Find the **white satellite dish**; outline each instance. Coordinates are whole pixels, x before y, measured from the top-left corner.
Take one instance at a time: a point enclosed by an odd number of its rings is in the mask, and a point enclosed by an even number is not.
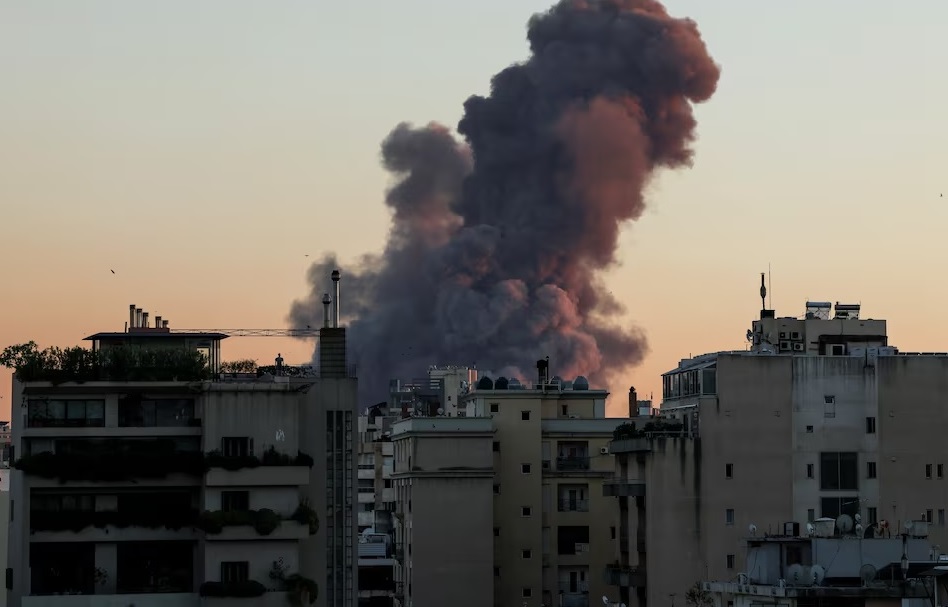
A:
[[[815,528],[813,524],[808,522],[806,525],[806,530],[808,535],[813,535],[814,531],[815,533]]]
[[[604,605],[609,605],[609,600],[607,596],[602,596],[602,601]]]
[[[787,575],[790,583],[794,585],[799,585],[803,580],[804,567],[798,563],[792,565],[788,568]]]
[[[811,567],[811,572],[813,584],[819,587],[825,578],[826,572],[825,568],[818,564]]]
[[[755,536],[757,531],[757,527],[755,524],[751,523],[748,528],[749,532],[751,536]]]
[[[841,534],[845,535],[851,533],[853,529],[853,521],[852,517],[847,514],[841,514],[836,520],[836,527]]]

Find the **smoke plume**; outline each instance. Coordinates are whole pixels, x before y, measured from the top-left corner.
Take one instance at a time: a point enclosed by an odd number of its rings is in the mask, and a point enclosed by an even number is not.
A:
[[[583,373],[596,385],[640,361],[648,348],[641,332],[615,324],[623,309],[598,280],[598,273],[614,263],[621,224],[640,217],[644,208],[643,191],[655,169],[690,166],[696,124],[691,105],[710,99],[720,76],[693,20],[672,18],[655,0],[563,0],[545,13],[536,15],[529,22],[530,59],[505,69],[493,77],[490,96],[468,98],[457,130],[467,142],[459,143],[443,126],[399,124],[381,145],[382,162],[397,178],[385,201],[392,211],[392,227],[383,253],[363,257],[357,264],[341,264],[330,255],[310,268],[311,294],[293,304],[290,316],[293,326],[319,326],[330,270],[342,267],[342,320],[349,323],[350,353],[358,367],[363,404],[386,398],[387,379],[421,376],[429,364],[471,364],[531,380],[535,361],[549,355],[552,372],[568,379]]]

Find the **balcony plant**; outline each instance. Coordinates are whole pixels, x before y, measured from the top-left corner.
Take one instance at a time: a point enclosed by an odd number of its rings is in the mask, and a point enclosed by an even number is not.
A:
[[[261,583],[254,580],[247,580],[240,582],[222,582],[208,581],[201,584],[199,591],[200,597],[229,598],[254,598],[259,597],[266,593],[266,587]]]
[[[221,363],[220,370],[221,373],[251,373],[256,374],[258,367],[257,361],[250,359],[242,359],[244,360],[226,361]]]
[[[201,514],[198,525],[204,532],[213,535],[221,533],[224,527],[233,526],[252,526],[259,535],[269,535],[278,528],[283,519],[271,509],[262,509],[260,510],[236,511],[206,511]]]
[[[287,575],[288,566],[284,564],[282,558],[274,562],[270,574],[270,578],[276,581],[282,589],[288,592],[287,598],[290,605],[299,606],[315,603],[318,597],[318,586],[316,582],[297,573]]]
[[[302,497],[298,506],[292,515],[291,519],[301,524],[308,526],[310,535],[315,535],[318,531],[319,527],[319,523],[317,515],[314,509],[310,505],[308,498]]]
[[[705,591],[701,582],[697,582],[685,593],[685,603],[691,607],[712,607],[714,604],[714,599],[710,592]]]
[[[209,371],[206,357],[198,351],[182,348],[147,348],[120,346],[95,351],[80,347],[61,348],[52,347],[41,350],[32,342],[9,346],[0,353],[0,365],[13,369],[15,377],[22,382],[50,382],[54,384],[69,382],[106,381],[196,381],[209,379]]]
[[[100,529],[110,526],[118,528],[139,527],[154,529],[164,528],[174,530],[196,526],[200,517],[196,510],[172,510],[158,511],[93,511],[85,510],[67,511],[30,511],[30,532],[47,531],[71,531],[77,533],[92,526]]]
[[[59,479],[62,483],[74,481],[109,482],[127,481],[138,478],[163,478],[175,473],[199,476],[206,470],[203,455],[199,452],[184,452],[176,450],[173,441],[161,439],[149,441],[124,441],[120,439],[111,439],[91,445],[87,450],[58,453],[45,452],[23,456],[14,462],[13,467],[28,475],[51,479]]]
[[[294,456],[278,452],[272,445],[259,457],[254,455],[232,456],[224,456],[220,450],[209,451],[205,456],[205,461],[208,468],[221,468],[231,471],[262,466],[304,466],[312,468],[314,461],[312,457],[300,451]]]

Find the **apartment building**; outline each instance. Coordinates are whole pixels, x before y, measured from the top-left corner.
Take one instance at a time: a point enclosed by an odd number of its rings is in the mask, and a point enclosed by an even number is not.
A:
[[[402,604],[417,607],[440,604],[481,606],[486,604],[540,606],[586,607],[608,591],[602,573],[616,550],[616,501],[603,495],[603,483],[615,473],[608,446],[613,430],[623,419],[605,419],[606,391],[591,388],[583,376],[571,381],[549,376],[548,361],[538,361],[538,380],[533,384],[515,379],[481,377],[459,398],[459,417],[417,415],[392,424],[395,457],[397,581],[401,582]]]
[[[279,357],[274,366],[238,373],[220,373],[222,332],[173,332],[165,322],[149,327],[146,315],[133,307],[126,331],[91,335],[92,349],[68,349],[57,359],[38,353],[27,355],[14,376],[13,454],[6,580],[8,603],[16,607],[66,607],[83,605],[192,606],[235,602],[266,606],[315,599],[315,605],[355,607],[357,594],[356,462],[352,455],[357,386],[354,370],[346,364],[345,329],[327,326],[320,331],[319,367],[289,367]]]
[[[932,542],[943,546],[948,538],[945,513],[948,487],[944,472],[948,457],[944,444],[948,423],[943,394],[948,380],[948,353],[906,354],[888,345],[885,320],[862,319],[860,306],[818,302],[809,302],[801,318],[780,318],[765,308],[747,333],[748,350],[706,354],[685,360],[663,376],[663,399],[658,416],[639,418],[618,429],[610,450],[615,454],[618,480],[609,489],[620,504],[620,534],[629,536],[608,574],[626,603],[645,605],[683,595],[696,580],[726,580],[748,571],[743,541],[751,524],[764,533],[775,533],[789,522],[804,525],[818,520],[859,515],[866,527],[885,523],[898,530],[905,522],[920,519],[930,523]]]

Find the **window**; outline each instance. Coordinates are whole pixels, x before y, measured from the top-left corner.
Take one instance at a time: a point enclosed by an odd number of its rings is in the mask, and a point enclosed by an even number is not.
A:
[[[223,583],[235,583],[246,582],[249,577],[249,562],[245,561],[234,561],[226,562],[221,562],[221,577],[220,581]]]
[[[222,455],[226,457],[245,457],[253,454],[252,438],[247,437],[223,437],[221,440],[221,447]]]
[[[531,465],[529,464],[521,464],[521,470],[522,474],[529,474],[531,471]]]
[[[814,477],[814,464],[810,463],[806,465],[806,475],[808,479],[813,479]]]
[[[925,464],[925,475],[926,479],[930,479],[932,478],[932,474],[933,468],[932,464]]]
[[[811,425],[807,425],[806,428],[806,432],[809,433],[813,433],[814,429],[815,428]]]
[[[499,404],[497,403],[490,403],[489,408],[490,406],[490,413],[498,413],[499,411]]]
[[[866,417],[866,434],[876,434],[876,417]]]
[[[824,396],[824,418],[836,418],[836,405],[835,396]]]
[[[494,537],[500,537],[500,528],[496,527],[494,527],[493,530]]]
[[[29,399],[28,404],[28,410],[27,427],[105,427],[104,400],[63,400]]]
[[[937,516],[938,516],[937,523],[940,527],[945,525],[945,509],[938,509]],[[12,500],[11,502],[11,518],[12,516]]]
[[[734,569],[735,567],[735,555],[733,554],[727,554],[726,557],[726,565],[727,569]]]
[[[856,452],[822,452],[820,456],[821,471],[820,488],[824,491],[843,491],[858,490],[858,457]]]
[[[614,526],[610,526],[610,537],[611,541],[616,539],[616,527]]]
[[[493,452],[500,452],[500,445],[499,441],[494,441],[493,444]]]
[[[815,513],[815,509],[812,509],[812,508],[807,510],[807,522],[811,522],[815,521],[816,518]]]
[[[531,598],[532,596],[532,589],[528,587],[524,587],[523,589],[522,587],[522,598]]]
[[[933,510],[928,508],[925,512],[925,518],[926,522],[930,524],[934,522]]]
[[[726,525],[733,525],[735,521],[735,514],[734,509],[726,509],[725,515],[725,519]]]
[[[528,549],[526,549],[521,551],[521,555],[523,559],[528,559],[532,558],[532,551]]]
[[[944,476],[944,465],[940,463],[936,465],[936,472],[937,478],[942,479]]]
[[[139,396],[130,396],[119,400],[118,406],[118,426],[123,427],[184,427],[197,425],[194,414],[195,405],[193,399],[164,398],[160,399],[144,399]]]
[[[499,567],[495,567],[493,568],[494,576],[496,577],[500,577],[500,569]]]
[[[733,478],[733,464],[728,462],[725,466],[725,476],[728,480]]]
[[[866,478],[873,479],[877,478],[877,469],[876,462],[872,461],[868,461],[866,464]]]
[[[568,416],[568,405],[565,404],[561,406],[562,417],[563,416]]]
[[[878,522],[877,509],[876,507],[868,507],[867,512],[868,524],[873,525]]]
[[[532,508],[530,507],[522,507],[521,510],[521,516],[524,517],[530,517],[532,514]]]
[[[249,503],[249,491],[222,491],[221,496],[221,510],[225,512],[245,512],[250,510]]]
[[[860,501],[857,495],[848,497],[825,497],[821,499],[821,516],[835,519],[842,514],[846,514],[853,516],[859,512],[859,507]]]
[[[495,484],[494,487],[494,493],[495,495],[499,495],[501,492],[500,486],[499,484]]]
[[[521,420],[526,421],[530,420],[530,411],[521,411]]]

